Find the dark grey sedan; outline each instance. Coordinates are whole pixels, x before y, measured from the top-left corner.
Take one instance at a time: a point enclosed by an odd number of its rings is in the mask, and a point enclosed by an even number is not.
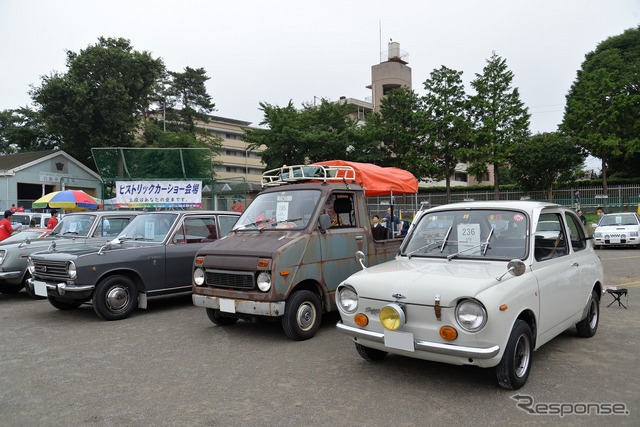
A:
[[[191,291],[191,270],[196,252],[210,242],[226,235],[235,223],[240,214],[223,211],[167,211],[140,214],[113,240],[101,246],[89,246],[74,248],[66,248],[62,251],[51,250],[32,254],[29,261],[29,268],[33,278],[27,282],[36,295],[46,296],[51,304],[61,310],[75,309],[84,303],[92,302],[95,312],[105,320],[117,320],[127,318],[137,307],[146,309],[147,297]]]

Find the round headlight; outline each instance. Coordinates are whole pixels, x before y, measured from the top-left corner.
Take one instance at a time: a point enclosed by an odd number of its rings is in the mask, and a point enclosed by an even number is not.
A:
[[[203,285],[205,281],[205,277],[204,270],[200,268],[196,268],[194,271],[193,276],[193,280],[195,284],[195,285],[199,286]]]
[[[269,290],[271,286],[271,275],[266,272],[262,272],[258,275],[257,282],[258,287],[261,291],[265,292],[269,291]]]
[[[27,269],[28,271],[32,276],[35,271],[35,266],[33,260],[29,257],[27,261]]]
[[[476,332],[480,330],[485,326],[487,319],[487,314],[485,308],[478,302],[474,300],[462,300],[457,306],[455,312],[457,322],[462,329],[469,332]]]
[[[389,304],[383,307],[381,311],[379,316],[381,323],[385,329],[392,331],[398,330],[404,325],[406,321],[405,314],[402,308],[398,304],[392,303],[394,304]]]
[[[75,264],[71,261],[70,260],[67,266],[67,272],[70,279],[74,279],[77,277],[77,273]]]
[[[359,303],[358,294],[350,287],[342,287],[338,292],[337,299],[338,307],[343,311],[348,314],[352,314],[357,310]]]

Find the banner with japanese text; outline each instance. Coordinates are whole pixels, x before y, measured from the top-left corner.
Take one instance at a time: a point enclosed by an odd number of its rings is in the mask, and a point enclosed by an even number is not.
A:
[[[202,208],[202,202],[201,192],[202,186],[202,181],[173,181],[151,180],[145,180],[143,181],[116,181],[116,198],[115,203],[117,208],[161,208],[165,209],[180,208]]]

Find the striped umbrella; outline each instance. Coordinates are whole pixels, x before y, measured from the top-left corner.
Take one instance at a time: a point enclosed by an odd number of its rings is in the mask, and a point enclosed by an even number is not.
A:
[[[47,194],[32,203],[32,208],[45,208],[76,209],[84,209],[95,210],[99,208],[99,203],[93,198],[82,190],[65,190],[63,191],[58,191]]]

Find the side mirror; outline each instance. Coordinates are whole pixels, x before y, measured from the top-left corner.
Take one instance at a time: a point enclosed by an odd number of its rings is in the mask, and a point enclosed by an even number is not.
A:
[[[518,259],[512,259],[507,265],[507,271],[500,276],[495,279],[501,281],[505,275],[509,273],[516,277],[520,276],[524,273],[526,269],[526,265],[522,260]]]
[[[318,221],[319,221],[319,228],[321,233],[325,233],[327,229],[329,229],[331,225],[331,217],[327,214],[321,214]]]
[[[355,254],[356,259],[360,264],[363,270],[367,268],[365,264],[364,265],[365,255],[362,251],[357,251]]]
[[[599,225],[597,223],[593,223],[590,225],[594,228],[595,228]]]

